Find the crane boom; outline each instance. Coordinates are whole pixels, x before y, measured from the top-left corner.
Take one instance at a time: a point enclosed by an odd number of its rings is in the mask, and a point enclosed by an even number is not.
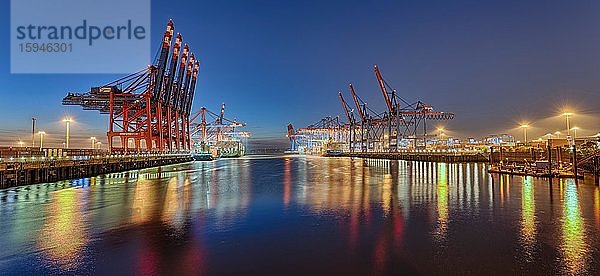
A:
[[[192,80],[190,90],[189,102],[187,104],[185,114],[188,115],[190,114],[192,103],[193,105],[193,99],[195,94],[196,82],[199,69],[199,63],[196,59],[192,75]]]
[[[349,84],[350,91],[352,95],[352,96],[357,108],[357,110],[362,121],[366,120],[358,98],[352,84]]]
[[[201,109],[201,116],[202,114],[201,121],[201,125],[202,137],[202,141],[205,141],[206,139],[207,134],[206,129],[206,124],[207,126],[206,119],[206,109],[207,108],[203,107]]]
[[[188,66],[189,75],[187,75],[186,87],[184,97],[181,108],[184,115],[188,116],[189,109],[188,107],[191,103],[191,98],[193,93],[193,89],[195,89],[193,82],[195,82],[196,78],[194,77],[195,59],[193,52],[190,56],[190,58]]]
[[[175,42],[172,53],[171,58],[171,62],[169,68],[169,73],[165,85],[165,92],[162,99],[165,104],[169,105],[170,103],[171,95],[173,91],[173,84],[177,70],[178,61],[180,54],[182,39],[181,35],[178,33],[176,36]]]
[[[180,102],[181,94],[181,90],[183,82],[184,72],[185,74],[186,67],[189,51],[189,45],[185,44],[182,51],[179,68],[177,72],[178,75],[172,96],[173,103],[172,103],[176,110],[178,110],[177,106],[178,107]]]
[[[221,124],[223,123],[224,114],[225,110],[225,103],[223,103],[222,106],[221,111],[218,118],[218,123]]]
[[[184,114],[185,110],[185,106],[187,101],[189,90],[189,85],[191,81],[191,75],[192,75],[194,59],[193,54],[191,54],[188,62],[186,66],[186,72],[182,88],[181,87],[181,92],[180,101],[178,105],[178,110],[180,110],[180,113]]]
[[[339,97],[341,101],[344,112],[347,118],[349,123],[352,124],[354,123],[352,119],[348,110],[347,105],[344,99],[341,90],[339,93]]]
[[[157,66],[157,73],[154,85],[153,98],[156,99],[160,99],[162,91],[163,80],[165,73],[167,62],[168,57],[171,46],[172,39],[174,28],[172,20],[169,20],[166,30],[163,37],[163,41],[161,50]]]
[[[387,106],[389,111],[391,115],[392,114],[394,113],[394,109],[389,97],[387,90],[384,83],[377,65],[374,66],[374,67],[377,79],[382,92]]]

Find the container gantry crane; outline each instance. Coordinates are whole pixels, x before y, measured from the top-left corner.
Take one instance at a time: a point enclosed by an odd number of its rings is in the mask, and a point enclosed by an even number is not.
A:
[[[224,152],[238,151],[239,155],[243,155],[250,133],[241,131],[235,129],[246,126],[246,123],[241,123],[234,119],[229,119],[224,116],[225,112],[225,105],[223,102],[220,113],[216,113],[209,110],[204,106],[190,118],[191,136],[193,152],[204,153],[211,151],[220,154]]]
[[[426,145],[427,133],[427,120],[450,120],[454,118],[454,113],[434,111],[432,106],[426,104],[421,101],[410,103],[399,96],[395,89],[390,86],[382,76],[377,64],[374,68],[377,81],[385,102],[386,107],[386,111],[378,113],[367,107],[366,103],[360,99],[352,84],[350,84],[350,92],[357,108],[360,119],[360,127],[355,127],[355,130],[360,134],[350,135],[350,141],[349,146],[352,151],[357,143],[361,151],[396,151],[402,147],[411,147],[407,141],[411,142],[413,147],[417,145],[417,140],[422,138]],[[340,95],[344,109],[345,114],[347,111],[343,97]],[[422,128],[422,132],[418,131]]]
[[[348,121],[347,127],[348,131],[348,147],[350,152],[354,152],[354,143],[353,143],[356,138],[357,127],[356,120],[353,113],[353,109],[346,102],[341,91],[340,90],[338,94],[340,99],[344,113]]]
[[[190,53],[189,47],[186,43],[181,51],[182,39],[180,34],[176,34],[173,44],[174,26],[173,21],[169,20],[161,44],[160,52],[155,62],[144,69],[113,81],[101,86],[91,88],[88,92],[80,93],[69,92],[62,100],[63,105],[79,105],[85,110],[96,110],[103,114],[109,114],[109,128],[107,132],[109,151],[114,152],[174,152],[189,151],[191,146],[189,117],[196,86],[199,64],[194,55]]]
[[[292,125],[288,123],[288,132],[287,136],[290,140],[291,144],[291,151],[296,151],[300,153],[315,154],[322,154],[328,149],[335,149],[335,147],[341,147],[345,146],[349,139],[349,129],[346,123],[340,121],[338,116],[327,116],[308,126],[295,131]]]

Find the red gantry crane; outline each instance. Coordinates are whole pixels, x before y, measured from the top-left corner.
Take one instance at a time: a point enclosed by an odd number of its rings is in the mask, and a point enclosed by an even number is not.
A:
[[[189,151],[191,147],[189,117],[194,96],[199,68],[199,63],[186,44],[182,46],[182,36],[177,33],[173,44],[174,27],[173,20],[169,20],[163,38],[159,55],[155,62],[144,69],[101,86],[91,88],[89,92],[79,93],[69,92],[63,99],[63,105],[79,105],[85,110],[96,110],[103,114],[109,114],[109,128],[107,133],[109,149],[112,152],[172,152]]]

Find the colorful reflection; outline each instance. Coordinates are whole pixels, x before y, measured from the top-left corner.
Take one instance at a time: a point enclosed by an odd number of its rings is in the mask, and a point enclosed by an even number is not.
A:
[[[285,158],[284,162],[284,166],[283,193],[283,199],[284,205],[287,207],[289,205],[291,197],[291,161],[289,158]]]
[[[437,166],[437,186],[436,184],[437,192],[436,208],[437,212],[437,224],[436,229],[434,233],[434,237],[439,241],[444,240],[446,236],[448,224],[449,215],[448,206],[448,191],[447,164],[443,163],[438,163]]]
[[[533,260],[534,248],[536,240],[536,223],[535,208],[534,189],[533,178],[529,176],[524,178],[522,186],[521,215],[521,228],[520,239],[525,256],[525,260],[529,262]]]
[[[166,188],[164,204],[162,216],[162,221],[167,224],[168,224],[176,230],[180,231],[185,223],[186,217],[190,207],[191,190],[190,186],[190,182],[188,178],[181,180],[184,176],[179,177],[172,177],[169,181]]]
[[[88,241],[88,237],[85,219],[85,215],[81,209],[81,204],[85,201],[82,197],[81,190],[72,188],[62,190],[53,192],[52,196],[51,203],[48,207],[46,214],[47,219],[43,227],[38,236],[39,247],[44,249],[44,256],[55,264],[66,270],[70,270],[75,268],[80,264],[77,260],[83,259],[83,250]]]
[[[381,194],[381,200],[382,208],[385,214],[387,215],[391,212],[392,206],[392,191],[394,188],[393,186],[392,188],[393,182],[391,174],[386,174],[383,176],[383,180]]]
[[[141,224],[150,221],[155,214],[158,199],[157,194],[156,185],[155,181],[144,179],[139,179],[135,185],[134,193],[134,197],[131,203],[132,207],[131,222],[135,224]]]
[[[573,180],[567,180],[564,189],[564,200],[562,224],[562,243],[560,246],[563,256],[564,268],[566,274],[585,274],[586,270],[586,258],[588,250],[585,240],[585,231],[579,203],[577,186]]]
[[[544,180],[516,177],[494,176],[495,184],[483,165],[469,164],[441,164],[428,162],[386,161],[367,162],[361,159],[303,157],[272,158],[266,165],[257,161],[228,160],[182,165],[183,169],[153,173],[140,173],[140,180],[128,182],[135,174],[98,179],[97,184],[74,189],[67,188],[54,193],[52,189],[0,191],[0,215],[5,222],[0,232],[6,234],[0,248],[9,248],[0,260],[20,265],[29,263],[47,265],[48,270],[84,274],[101,265],[96,258],[98,254],[125,259],[127,270],[109,269],[149,275],[162,273],[199,274],[204,270],[216,275],[233,274],[229,267],[264,268],[263,260],[268,260],[269,265],[287,264],[292,259],[300,264],[290,267],[299,274],[306,271],[296,267],[322,266],[323,271],[333,271],[343,265],[363,274],[394,274],[407,267],[406,274],[438,275],[445,273],[456,274],[467,270],[479,275],[482,268],[504,275],[517,271],[546,274],[558,271],[564,274],[583,274],[595,272],[597,239],[600,225],[600,188],[585,184],[576,185],[568,181],[555,182],[554,202]],[[28,249],[25,244],[32,233],[36,245]],[[322,262],[323,258],[334,258],[329,262]],[[45,213],[38,216],[29,213]]]

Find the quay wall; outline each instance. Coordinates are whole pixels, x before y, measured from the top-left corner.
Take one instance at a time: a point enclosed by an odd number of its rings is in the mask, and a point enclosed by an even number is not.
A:
[[[3,160],[0,164],[0,189],[16,186],[26,185],[38,183],[51,182],[94,176],[102,174],[167,165],[192,161],[194,159],[188,154],[176,154],[171,155],[130,155],[104,156],[78,159],[74,158],[63,158],[59,159],[49,158],[37,158],[37,160],[24,160],[20,159],[10,160]]]
[[[416,161],[439,162],[453,163],[468,162],[489,162],[489,158],[481,153],[430,153],[408,152],[346,152],[339,155],[346,157],[354,157],[363,158],[382,159],[399,160]]]

